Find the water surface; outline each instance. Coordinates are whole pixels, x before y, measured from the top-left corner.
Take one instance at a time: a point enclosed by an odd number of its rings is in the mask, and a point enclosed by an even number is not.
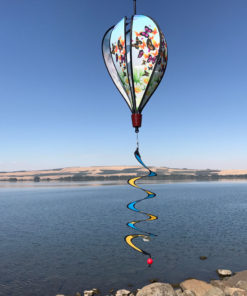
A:
[[[140,224],[140,227],[159,235],[149,242],[135,241],[142,248],[152,253],[154,261],[152,268],[146,267],[146,257],[130,248],[124,241],[125,235],[135,232],[126,226],[126,222],[140,218],[140,214],[129,211],[125,206],[129,202],[143,197],[143,193],[126,185],[84,186],[80,183],[72,184],[61,183],[39,184],[2,184],[0,190],[0,295],[16,296],[69,294],[97,287],[106,294],[111,288],[127,288],[130,284],[136,289],[148,283],[149,279],[156,278],[160,280],[176,283],[188,277],[195,277],[207,280],[217,277],[215,272],[216,268],[229,268],[234,271],[246,269],[247,235],[247,182],[190,182],[186,183],[150,184],[144,186],[157,194],[157,198],[143,201],[138,207],[143,210],[159,216],[159,220]],[[209,257],[204,261],[198,260],[201,255]]]

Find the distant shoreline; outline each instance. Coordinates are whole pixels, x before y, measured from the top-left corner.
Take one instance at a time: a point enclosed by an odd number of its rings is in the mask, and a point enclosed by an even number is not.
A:
[[[94,167],[74,167],[46,170],[24,171],[4,172],[0,172],[0,182],[26,182],[34,181],[32,182],[67,181],[65,182],[76,181],[125,181],[132,177],[144,175],[146,174],[146,170],[141,167],[133,166],[109,166],[111,167],[103,166],[96,166]],[[247,170],[212,170],[208,169],[204,170],[188,169],[182,169],[163,167],[151,167],[151,169],[157,173],[157,177],[154,177],[153,180],[162,181],[206,181],[229,180],[247,180]]]

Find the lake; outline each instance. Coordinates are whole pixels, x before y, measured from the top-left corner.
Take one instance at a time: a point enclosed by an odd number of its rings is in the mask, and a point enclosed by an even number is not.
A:
[[[215,270],[219,268],[228,268],[234,271],[246,269],[247,237],[247,182],[197,182],[148,184],[141,186],[157,193],[156,198],[143,201],[136,207],[158,216],[158,220],[141,223],[137,226],[158,235],[147,242],[137,239],[134,243],[151,253],[154,260],[152,267],[148,268],[146,262],[147,257],[129,247],[124,241],[124,236],[136,232],[126,226],[126,222],[142,219],[143,215],[127,210],[126,205],[130,202],[144,197],[146,193],[126,185],[115,185],[93,186],[83,183],[40,183],[36,184],[22,183],[0,183],[0,295],[51,296],[58,294],[70,294],[87,289],[98,288],[105,294],[111,289],[127,288],[131,289],[140,288],[154,278],[166,282],[177,283],[189,277],[195,277],[205,280],[217,278]],[[208,260],[200,261],[199,256],[207,256]]]

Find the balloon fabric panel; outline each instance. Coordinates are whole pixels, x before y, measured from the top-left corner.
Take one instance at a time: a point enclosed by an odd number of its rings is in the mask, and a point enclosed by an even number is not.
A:
[[[138,112],[141,103],[144,96],[151,77],[157,62],[158,57],[160,48],[160,35],[158,27],[152,19],[146,16],[142,15],[134,15],[132,23],[132,36],[131,34],[132,40],[131,44],[132,68],[134,86],[134,90],[136,105],[136,112]]]
[[[125,30],[125,22],[126,18],[123,18],[114,28],[111,34],[110,40],[110,44],[112,59],[115,66],[120,79],[125,90],[129,98],[129,100],[131,108],[132,108],[132,104],[130,88],[129,81],[129,77],[127,69],[126,49]]]
[[[110,50],[109,43],[110,45],[110,38],[113,28],[111,28],[111,29],[107,31],[103,39],[102,44],[102,51],[105,64],[110,75],[114,83],[125,100],[131,110],[131,103],[127,94],[122,84],[120,79],[113,62],[112,57]]]
[[[139,110],[141,112],[152,95],[158,86],[159,84],[162,79],[166,69],[167,64],[168,56],[167,44],[163,33],[161,31],[161,40],[160,55],[155,68],[151,79],[150,79],[148,87],[143,99],[140,105]]]

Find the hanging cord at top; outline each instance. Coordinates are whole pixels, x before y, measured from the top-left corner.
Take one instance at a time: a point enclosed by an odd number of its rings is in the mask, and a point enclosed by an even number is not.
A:
[[[134,15],[136,15],[136,0],[133,0],[134,8]]]

